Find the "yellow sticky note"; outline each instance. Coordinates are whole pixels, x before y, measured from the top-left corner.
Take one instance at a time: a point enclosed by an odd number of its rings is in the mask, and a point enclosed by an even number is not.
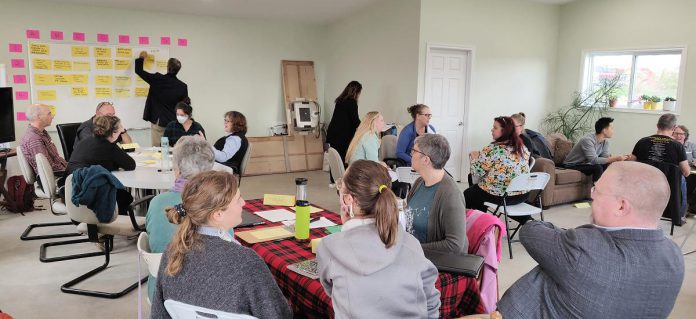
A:
[[[88,96],[88,88],[86,87],[81,87],[72,87],[71,90],[71,95],[74,97],[84,97]]]
[[[167,61],[165,60],[157,60],[156,63],[158,70],[166,71],[167,69]]]
[[[120,144],[120,147],[123,149],[136,149],[140,147],[138,143],[130,143],[128,144]]]
[[[119,98],[129,98],[130,96],[130,89],[128,88],[115,88],[115,96]]]
[[[128,70],[130,67],[131,60],[126,60],[116,59],[115,62],[115,69],[118,70]]]
[[[111,52],[111,48],[105,47],[95,47],[94,50],[94,56],[100,58],[109,58],[112,56]]]
[[[95,61],[96,69],[113,69],[113,60],[111,59],[96,59]]]
[[[88,75],[84,74],[71,74],[72,82],[72,83],[77,84],[88,84]]]
[[[143,79],[138,76],[136,77],[135,78],[135,82],[136,86],[141,87],[149,87],[149,84],[143,80]]]
[[[295,197],[291,195],[264,194],[264,198],[263,205],[285,206],[295,206]]]
[[[310,214],[311,214],[323,211],[323,209],[318,208],[314,206],[310,206]],[[295,207],[293,203],[293,207],[290,208],[293,210],[295,210]]]
[[[316,254],[318,247],[318,246],[321,242],[322,238],[315,238],[310,241],[311,249],[312,253],[315,254]]]
[[[40,70],[51,70],[52,65],[51,60],[47,59],[33,59],[33,64],[32,62],[33,69]]]
[[[158,162],[155,160],[144,160],[146,161],[142,161],[142,163],[147,164],[155,164]]]
[[[71,50],[72,57],[89,57],[89,50],[87,46],[73,46],[72,45]]]
[[[33,84],[36,85],[51,85],[55,84],[54,77],[53,75],[45,74],[34,74],[33,77]]]
[[[96,97],[101,98],[108,98],[112,97],[112,89],[109,87],[96,87],[95,89],[95,93]]]
[[[54,90],[38,90],[37,93],[37,99],[41,101],[52,101],[56,100],[56,91]]]
[[[71,61],[63,60],[54,60],[53,63],[54,70],[65,71],[71,71],[72,69],[72,65]]]
[[[143,67],[145,68],[143,69],[152,69],[154,65],[155,59],[154,55],[149,54],[146,58],[145,58]]]
[[[54,77],[55,84],[62,85],[68,85],[73,83],[71,75],[61,74],[55,74]]]
[[[583,202],[581,203],[577,203],[573,205],[577,208],[589,208],[592,206],[587,202]]]
[[[50,51],[49,48],[49,46],[45,44],[30,44],[30,52],[31,54],[35,54],[48,55]]]
[[[98,85],[111,85],[113,82],[113,77],[109,75],[99,75],[95,76],[95,84]]]
[[[123,48],[119,47],[116,51],[116,56],[119,57],[131,58],[132,56],[132,49],[130,48]]]
[[[274,227],[270,228],[266,228],[253,231],[253,236],[261,240],[291,235],[292,233],[285,229],[281,227]]]
[[[137,87],[135,89],[135,97],[146,97],[148,96],[149,88],[145,88]]]
[[[129,76],[115,76],[115,85],[118,86],[130,86],[131,84],[131,77]]]
[[[90,63],[85,61],[74,61],[73,64],[73,70],[76,71],[89,71],[91,70]]]
[[[50,114],[56,115],[57,110],[56,106],[52,105],[48,105],[49,111],[52,113]]]
[[[161,159],[162,158],[162,154],[160,153],[152,153],[151,157],[158,159]]]

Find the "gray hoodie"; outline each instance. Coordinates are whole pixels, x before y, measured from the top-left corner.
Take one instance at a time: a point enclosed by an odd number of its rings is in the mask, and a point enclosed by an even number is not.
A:
[[[399,227],[395,244],[387,249],[380,239],[373,219],[351,220],[345,223],[341,232],[323,238],[318,248],[317,257],[320,280],[326,292],[332,299],[336,319],[349,318],[439,318],[440,292],[434,287],[439,274],[436,268],[424,255],[420,244],[417,239]]]

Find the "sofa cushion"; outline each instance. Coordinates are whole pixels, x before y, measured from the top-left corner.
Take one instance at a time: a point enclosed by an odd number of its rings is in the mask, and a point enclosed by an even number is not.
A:
[[[558,139],[555,144],[554,155],[554,163],[557,165],[562,165],[566,157],[569,153],[573,147],[573,143],[570,141],[566,140]]]
[[[570,169],[561,168],[557,167],[555,171],[555,185],[563,185],[568,184],[579,183],[583,182],[584,173],[576,170]]]

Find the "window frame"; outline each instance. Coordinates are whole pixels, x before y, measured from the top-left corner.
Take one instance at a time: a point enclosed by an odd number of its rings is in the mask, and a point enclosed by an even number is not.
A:
[[[601,49],[583,50],[580,76],[579,83],[579,91],[584,92],[590,87],[592,78],[593,61],[593,57],[598,56],[625,55],[631,55],[631,76],[628,86],[629,98],[633,93],[636,74],[635,69],[637,57],[643,55],[677,54],[681,54],[676,97],[677,102],[674,111],[654,110],[637,109],[633,108],[623,107],[608,108],[609,111],[616,112],[655,114],[671,113],[679,115],[682,107],[681,102],[683,92],[684,80],[686,71],[687,45],[678,45],[669,47],[655,48],[621,49]]]

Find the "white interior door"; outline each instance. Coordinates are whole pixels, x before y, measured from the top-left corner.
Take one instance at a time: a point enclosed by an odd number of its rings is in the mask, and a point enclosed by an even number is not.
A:
[[[464,137],[467,120],[468,86],[471,51],[466,49],[439,48],[428,46],[424,101],[430,107],[433,115],[431,123],[439,134],[443,135],[447,138],[451,148],[451,157],[444,168],[458,181],[462,181],[462,174],[468,171],[469,162],[467,154],[468,142]]]

